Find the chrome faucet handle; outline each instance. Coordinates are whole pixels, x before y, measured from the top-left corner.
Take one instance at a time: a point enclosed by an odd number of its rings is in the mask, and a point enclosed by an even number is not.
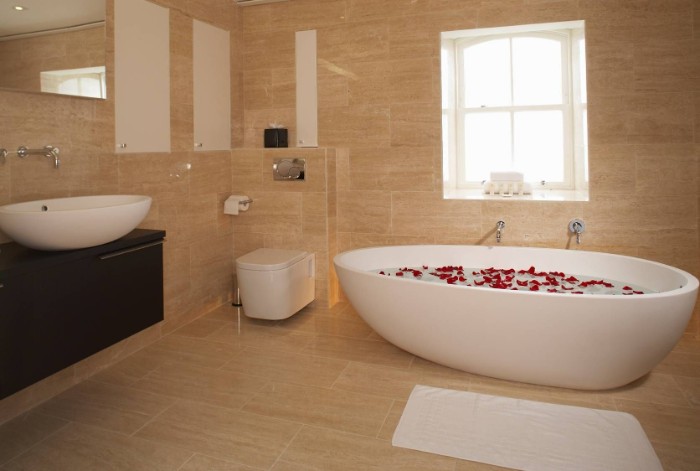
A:
[[[505,222],[503,220],[499,220],[496,225],[496,242],[499,243],[501,242],[501,233],[505,226]]]
[[[571,220],[568,225],[569,232],[576,235],[576,243],[579,244],[581,243],[581,235],[585,230],[585,224],[583,220],[577,218]]]

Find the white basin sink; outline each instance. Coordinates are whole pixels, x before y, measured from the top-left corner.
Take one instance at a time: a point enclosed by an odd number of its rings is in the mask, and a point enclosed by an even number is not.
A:
[[[0,206],[0,230],[16,242],[29,248],[52,251],[85,248],[103,244],[117,239],[127,234],[139,225],[148,213],[152,200],[150,196],[132,195],[100,195],[39,200]]]

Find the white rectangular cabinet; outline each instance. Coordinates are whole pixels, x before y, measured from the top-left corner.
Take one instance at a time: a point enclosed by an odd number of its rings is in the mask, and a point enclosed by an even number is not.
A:
[[[194,113],[194,150],[227,150],[231,148],[231,129],[230,110],[231,106],[230,91],[230,32],[197,20],[193,20],[193,69],[194,101],[193,105]]]
[[[317,35],[316,30],[296,31],[295,40],[296,78],[296,105],[297,147],[317,147],[318,143],[317,66]]]
[[[117,152],[170,152],[170,56],[169,33],[169,9],[154,4],[144,0],[119,0],[114,2],[115,14],[115,130]]]

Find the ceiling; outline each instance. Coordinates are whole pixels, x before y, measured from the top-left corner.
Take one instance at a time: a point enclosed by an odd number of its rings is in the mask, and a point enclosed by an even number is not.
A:
[[[82,25],[103,21],[105,17],[105,0],[0,0],[0,37]],[[27,8],[19,13],[13,9],[16,4]]]

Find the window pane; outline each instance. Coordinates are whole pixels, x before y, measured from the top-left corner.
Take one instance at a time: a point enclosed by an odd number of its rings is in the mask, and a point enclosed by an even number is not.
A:
[[[488,180],[490,171],[497,169],[507,169],[511,167],[511,127],[510,114],[501,112],[495,113],[471,113],[466,115],[464,121],[464,132],[466,160],[465,165],[465,181],[477,181]]]
[[[463,94],[464,106],[473,108],[495,106],[511,106],[510,65],[510,47],[508,39],[500,39],[483,42],[463,49],[463,67],[464,87]]]
[[[513,41],[513,86],[514,102],[515,106],[529,105],[562,104],[562,44],[556,40],[533,37],[515,37]]]
[[[579,72],[580,102],[583,103],[587,103],[586,75],[586,61],[585,59],[586,55],[585,40],[582,38],[577,41],[579,52],[579,64],[578,68]]]
[[[454,46],[450,48],[443,44],[441,48],[441,73],[442,95],[442,109],[454,108],[456,104],[454,93],[456,88],[454,81],[455,77],[454,76],[455,69],[454,64]]]
[[[515,168],[524,169],[526,181],[564,182],[564,167],[563,116],[561,111],[530,111],[528,112],[516,112],[514,116],[514,140]]]
[[[453,129],[450,123],[449,116],[443,111],[442,118],[442,138],[443,160],[443,181],[450,181],[450,163],[452,159],[451,152],[451,147],[452,137],[450,134],[451,129]]]

